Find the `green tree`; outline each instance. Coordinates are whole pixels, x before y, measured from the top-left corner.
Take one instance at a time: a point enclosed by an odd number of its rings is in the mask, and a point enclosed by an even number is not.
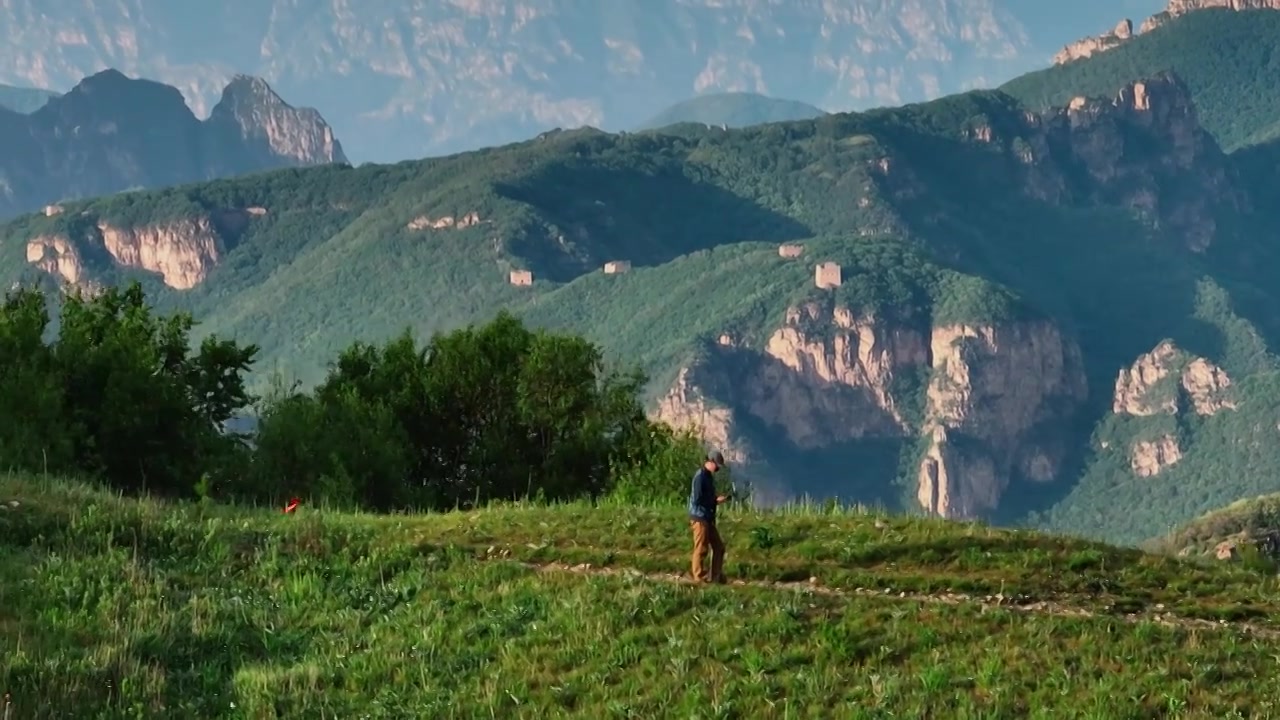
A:
[[[12,468],[89,474],[126,490],[147,489],[170,494],[186,494],[203,475],[225,473],[241,445],[237,437],[223,433],[223,425],[249,401],[242,379],[258,349],[211,337],[204,340],[198,353],[190,353],[188,338],[193,322],[189,315],[154,316],[136,282],[125,289],[110,288],[92,299],[76,293],[63,300],[57,338],[50,344],[44,339],[49,323],[44,294],[23,289],[9,295],[0,311],[0,403],[9,419],[0,423],[0,458]]]
[[[629,472],[666,451],[638,398],[645,381],[643,374],[607,371],[599,347],[577,336],[530,330],[510,313],[500,313],[490,323],[436,335],[421,349],[407,332],[380,347],[356,342],[340,355],[324,382],[312,393],[278,392],[264,405],[249,492],[269,493],[275,501],[296,494],[384,510],[402,507],[452,508],[498,499],[598,497],[610,491],[618,472]]]

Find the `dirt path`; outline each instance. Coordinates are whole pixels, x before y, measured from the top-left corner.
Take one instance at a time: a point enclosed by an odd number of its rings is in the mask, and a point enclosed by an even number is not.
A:
[[[1156,605],[1154,611],[1134,613],[1102,612],[1065,601],[1024,599],[999,595],[991,596],[976,596],[960,593],[946,593],[932,594],[858,588],[844,589],[824,586],[814,578],[809,582],[786,582],[743,580],[730,580],[728,587],[750,587],[840,597],[868,597],[894,601],[956,605],[976,605],[984,611],[996,609],[1015,612],[1063,617],[1092,617],[1120,619],[1131,623],[1148,622],[1181,629],[1229,631],[1270,641],[1280,641],[1280,630],[1250,623],[1226,621],[1215,621],[1185,617],[1164,611],[1162,605]],[[695,585],[687,575],[676,573],[647,573],[636,569],[594,566],[589,564],[573,565],[555,562],[539,563],[505,560],[536,571],[639,578],[647,581]]]

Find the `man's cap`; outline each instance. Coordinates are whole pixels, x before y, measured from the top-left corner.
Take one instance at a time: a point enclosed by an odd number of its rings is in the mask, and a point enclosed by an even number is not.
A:
[[[714,462],[718,466],[724,467],[726,463],[722,454],[720,451],[711,451],[707,456],[707,460]]]

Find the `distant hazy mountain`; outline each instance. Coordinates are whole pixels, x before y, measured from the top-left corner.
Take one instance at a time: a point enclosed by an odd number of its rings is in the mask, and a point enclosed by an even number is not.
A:
[[[290,107],[260,79],[242,76],[231,79],[209,118],[202,121],[193,114],[176,88],[108,70],[84,79],[66,94],[52,97],[40,108],[27,114],[0,108],[0,218],[68,199],[105,195],[128,189],[161,187],[276,168],[347,160],[332,131],[314,109]]]
[[[588,125],[610,130],[635,128],[660,109],[702,93],[744,91],[796,99],[834,112],[922,100],[977,86],[992,86],[1048,62],[1065,43],[1114,25],[1116,19],[1159,11],[1161,0],[1082,0],[1072,3],[1013,0],[649,0],[501,0],[368,2],[359,6],[325,0],[226,0],[214,4],[165,0],[80,0],[49,10],[49,0],[0,0],[0,27],[20,27],[0,49],[0,82],[61,90],[108,66],[176,86],[200,116],[216,103],[225,84],[236,72],[262,77],[286,98],[323,111],[355,160],[395,160],[523,139],[552,128]]]
[[[802,102],[773,98],[755,93],[718,93],[701,96],[675,104],[640,126],[645,129],[659,128],[678,123],[692,122],[731,127],[744,127],[766,123],[810,119],[826,114],[824,110]]]
[[[17,87],[9,85],[0,84],[0,107],[22,113],[32,112],[43,106],[50,98],[58,96],[56,92],[35,88]]]

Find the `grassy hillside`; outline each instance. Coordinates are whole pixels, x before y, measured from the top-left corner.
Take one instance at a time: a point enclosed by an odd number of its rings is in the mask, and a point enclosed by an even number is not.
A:
[[[379,717],[635,717],[640,716],[793,717],[945,714],[950,717],[1266,717],[1276,712],[1280,683],[1270,671],[1279,631],[1272,579],[1237,566],[1204,566],[1078,541],[957,524],[798,508],[764,515],[729,507],[721,524],[730,551],[730,586],[694,588],[678,580],[687,562],[687,527],[677,507],[504,506],[468,513],[422,516],[345,515],[302,506],[296,513],[127,500],[71,483],[8,476],[0,482],[0,683],[6,690],[4,711],[21,718],[61,717],[72,711],[111,719],[163,713],[216,718],[370,714]]]
[[[1063,105],[1075,96],[1110,96],[1123,82],[1167,70],[1174,70],[1191,88],[1202,122],[1224,148],[1230,150],[1280,137],[1280,59],[1274,55],[1275,39],[1280,31],[1280,14],[1270,10],[1240,11],[1209,9],[1183,15],[1116,48],[1089,58],[1023,75],[1001,86],[1002,90],[1035,107]]]
[[[676,104],[662,111],[641,125],[639,129],[656,129],[680,123],[699,123],[707,125],[738,128],[767,123],[812,119],[827,114],[822,110],[806,103],[769,97],[755,93],[734,92],[703,95]]]
[[[1213,555],[1220,544],[1225,543],[1259,551],[1260,555],[1273,561],[1280,559],[1280,546],[1275,542],[1280,536],[1280,495],[1270,494],[1240,499],[1196,518],[1168,533],[1148,540],[1145,546],[1159,552],[1196,556]]]

